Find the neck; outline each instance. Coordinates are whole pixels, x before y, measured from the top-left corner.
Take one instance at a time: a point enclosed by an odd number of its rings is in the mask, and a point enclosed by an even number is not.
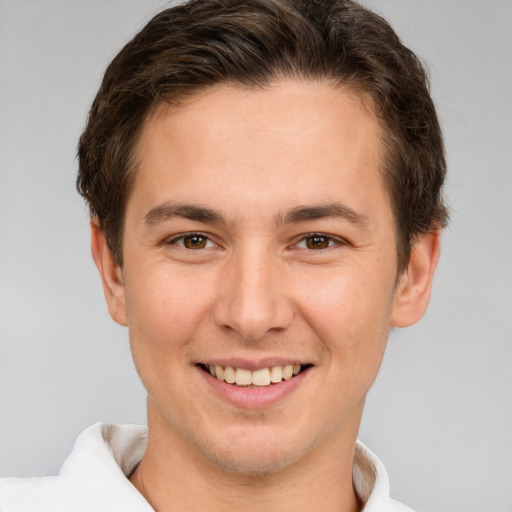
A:
[[[152,425],[151,415],[148,415],[148,444],[146,452],[139,466],[130,478],[132,483],[151,505],[156,512],[197,512],[207,510],[211,512],[224,512],[236,510],[247,512],[282,512],[292,510],[299,512],[322,510],[346,512],[357,512],[361,508],[354,491],[352,481],[352,468],[357,430],[348,441],[345,436],[328,440],[295,463],[276,473],[252,475],[235,473],[225,470],[202,456],[175,432],[167,430],[163,433],[158,425]]]

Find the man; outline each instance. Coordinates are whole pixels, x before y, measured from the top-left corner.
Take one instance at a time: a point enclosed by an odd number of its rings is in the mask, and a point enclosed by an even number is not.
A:
[[[418,321],[426,310],[439,251],[440,231],[448,219],[441,193],[445,170],[442,138],[422,66],[382,19],[352,1],[249,0],[243,2],[193,1],[160,13],[121,51],[108,68],[80,140],[78,188],[91,207],[92,251],[112,319],[128,328],[135,365],[148,394],[148,428],[97,424],[82,434],[58,478],[0,481],[0,510],[22,510],[206,510],[391,511],[408,509],[390,499],[386,472],[374,454],[356,440],[366,395],[378,372],[390,328],[408,326]]]

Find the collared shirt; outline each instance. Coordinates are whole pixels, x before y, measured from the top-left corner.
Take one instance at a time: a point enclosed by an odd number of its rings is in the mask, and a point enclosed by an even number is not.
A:
[[[0,478],[0,512],[154,512],[151,506],[131,483],[128,478],[143,456],[147,442],[147,430],[146,426],[97,423],[84,431],[78,438],[71,454],[65,462],[58,476],[30,478]],[[358,440],[353,469],[353,482],[356,493],[364,505],[363,512],[412,512],[412,510],[389,498],[389,481],[385,468],[378,458],[364,445]]]

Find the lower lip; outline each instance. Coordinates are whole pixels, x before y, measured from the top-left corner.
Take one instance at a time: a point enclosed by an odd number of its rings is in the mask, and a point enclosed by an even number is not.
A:
[[[235,406],[248,409],[260,409],[269,407],[274,405],[292,393],[301,383],[307,375],[311,372],[311,367],[288,379],[275,384],[254,388],[233,385],[220,380],[212,376],[197,366],[197,371],[199,371],[206,383],[213,388],[213,390],[225,400]]]

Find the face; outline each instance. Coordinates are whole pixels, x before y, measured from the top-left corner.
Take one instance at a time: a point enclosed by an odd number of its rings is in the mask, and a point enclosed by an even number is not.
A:
[[[396,285],[396,244],[393,214],[381,175],[380,127],[374,115],[363,109],[355,94],[318,83],[281,82],[255,92],[227,86],[210,89],[177,108],[161,106],[144,127],[136,150],[137,178],[127,205],[123,250],[123,270],[100,264],[111,313],[117,322],[128,325],[135,364],[149,395],[149,427],[192,453],[232,472],[272,472],[324,452],[336,444],[355,441],[365,397],[381,363],[390,326],[412,323],[404,308],[412,284],[403,279]]]

